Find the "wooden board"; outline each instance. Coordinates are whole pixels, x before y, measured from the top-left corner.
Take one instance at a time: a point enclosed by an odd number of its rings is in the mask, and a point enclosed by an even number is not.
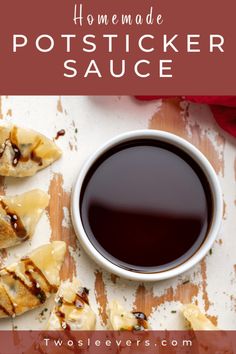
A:
[[[71,278],[75,274],[80,278],[84,285],[90,289],[91,303],[98,316],[98,328],[105,328],[107,321],[107,303],[113,299],[118,299],[128,309],[144,311],[149,317],[152,329],[185,329],[185,323],[180,311],[182,303],[195,302],[221,329],[236,329],[236,215],[235,197],[236,159],[235,141],[221,130],[216,124],[208,107],[203,105],[187,104],[174,100],[140,103],[129,97],[18,97],[0,97],[0,124],[4,122],[13,122],[19,125],[36,129],[51,138],[55,137],[58,130],[65,129],[66,135],[56,141],[63,151],[63,158],[50,167],[42,171],[33,177],[24,179],[0,178],[0,192],[10,194],[20,193],[35,187],[48,191],[51,196],[50,205],[38,225],[32,241],[6,251],[1,251],[1,265],[14,261],[35,247],[51,240],[61,239],[67,242],[68,250],[61,274],[63,279]],[[203,152],[213,165],[219,177],[223,191],[225,207],[221,230],[211,251],[200,264],[181,276],[165,281],[145,284],[122,279],[103,270],[88,258],[78,243],[71,224],[69,207],[71,188],[83,162],[93,151],[110,138],[122,132],[144,128],[166,130],[174,133],[190,141]],[[0,330],[14,327],[25,329],[44,329],[49,311],[42,315],[41,311],[46,307],[50,309],[51,300],[44,306],[13,320],[1,320]]]

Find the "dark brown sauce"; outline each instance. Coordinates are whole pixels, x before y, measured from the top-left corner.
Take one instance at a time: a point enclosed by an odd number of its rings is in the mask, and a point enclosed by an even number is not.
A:
[[[143,312],[133,312],[133,314],[137,320],[137,325],[132,329],[137,330],[143,330],[148,329],[147,317],[146,316]]]
[[[75,304],[77,308],[78,307],[77,304],[78,302],[82,302],[83,305],[84,303],[88,305],[89,305],[89,302],[88,297],[89,291],[86,287],[82,288],[81,292],[77,292],[76,296],[76,300]]]
[[[20,151],[18,147],[18,146],[13,143],[11,143],[13,151],[14,151],[14,155],[13,157],[12,164],[15,168],[18,164],[18,163],[20,160],[22,156]]]
[[[12,160],[12,164],[15,168],[17,166],[19,162],[22,158],[22,155],[20,150],[18,146],[17,135],[17,127],[14,126],[11,132],[10,133],[9,137],[9,141],[13,150],[14,154]]]
[[[45,291],[43,291],[40,287],[38,283],[34,278],[31,273],[30,270],[26,270],[25,273],[28,277],[32,285],[29,290],[34,296],[38,298],[41,303],[44,303],[46,300],[47,299]]]
[[[30,156],[31,160],[35,162],[40,166],[44,165],[43,164],[42,158],[40,157],[36,154],[36,150],[41,144],[42,143],[40,139],[39,139],[37,143],[32,150]]]
[[[69,324],[65,321],[65,315],[61,310],[57,309],[55,313],[60,322],[60,324],[61,328],[65,330],[69,330],[71,329]]]
[[[55,140],[56,140],[60,139],[58,138],[65,135],[65,131],[66,130],[62,129],[58,131],[56,135]]]
[[[11,313],[7,311],[7,309],[2,305],[0,305],[0,310],[6,314],[4,315],[11,316]]]
[[[210,225],[212,216],[212,198],[210,188],[206,177],[199,165],[188,155],[180,149],[169,144],[156,141],[144,140],[137,140],[114,147],[101,156],[90,169],[83,184],[79,204],[81,211],[83,225],[90,240],[97,250],[113,263],[121,267],[139,272],[150,272],[163,271],[174,267],[184,262],[196,252],[204,241]]]
[[[5,211],[8,216],[9,216],[11,225],[13,229],[17,236],[17,237],[22,238],[22,241],[27,239],[28,237],[27,232],[19,216],[13,211],[9,210],[8,206],[1,200],[0,199],[0,204],[1,206]]]
[[[31,157],[30,155],[31,160],[35,162],[40,166],[41,166],[43,165],[42,158],[38,156],[37,155],[34,150],[31,152]]]

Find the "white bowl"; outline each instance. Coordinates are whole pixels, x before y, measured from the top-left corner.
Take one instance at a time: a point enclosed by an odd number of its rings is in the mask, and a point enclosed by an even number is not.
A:
[[[176,276],[188,270],[199,262],[207,254],[215,240],[221,224],[223,209],[223,202],[221,188],[216,174],[212,166],[203,154],[194,146],[185,140],[173,134],[162,131],[154,130],[138,130],[122,134],[110,140],[97,150],[84,164],[80,172],[73,189],[71,205],[72,219],[76,234],[81,244],[87,253],[96,262],[107,270],[122,277],[139,281],[158,281]],[[183,263],[171,269],[153,273],[143,273],[125,269],[113,263],[100,254],[90,241],[84,229],[81,218],[79,204],[81,189],[85,178],[90,168],[98,158],[111,148],[121,143],[137,139],[154,139],[168,143],[181,149],[189,155],[196,161],[203,171],[209,183],[213,200],[213,213],[210,228],[204,241],[198,250],[187,260]]]

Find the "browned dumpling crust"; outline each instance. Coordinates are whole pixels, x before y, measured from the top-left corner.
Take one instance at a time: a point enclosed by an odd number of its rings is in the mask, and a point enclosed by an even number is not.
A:
[[[38,189],[37,189],[19,195],[13,196],[0,196],[0,249],[14,246],[32,237],[39,219],[42,214],[44,210],[48,205],[49,201],[49,195],[43,191]]]
[[[0,175],[5,176],[21,177],[32,176],[38,171],[48,166],[61,157],[61,151],[54,142],[38,132],[32,130],[10,125],[11,126],[0,126]]]
[[[27,256],[23,258],[18,262],[0,269],[0,318],[9,317],[14,317],[37,307],[44,303],[49,296],[57,292],[60,282],[59,272],[65,255],[66,247],[65,242],[61,241],[56,241],[42,246],[34,250]]]

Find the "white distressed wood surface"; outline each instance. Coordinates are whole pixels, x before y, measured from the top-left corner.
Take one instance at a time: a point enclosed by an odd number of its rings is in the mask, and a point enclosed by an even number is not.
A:
[[[37,130],[51,138],[55,137],[58,130],[65,129],[66,134],[58,139],[57,144],[64,150],[62,159],[33,177],[23,179],[1,178],[1,191],[10,194],[21,193],[36,187],[51,192],[51,202],[50,207],[40,220],[32,240],[14,248],[1,252],[1,264],[4,265],[16,260],[37,246],[56,238],[66,239],[69,251],[62,273],[63,279],[75,272],[83,284],[90,289],[90,300],[98,318],[98,328],[106,328],[106,303],[115,298],[120,300],[128,309],[137,309],[148,313],[152,329],[185,329],[185,323],[180,311],[182,303],[191,302],[197,303],[221,329],[236,329],[236,195],[235,182],[236,174],[235,165],[236,157],[235,140],[221,131],[216,124],[208,107],[203,105],[183,104],[172,100],[162,104],[161,101],[141,103],[129,97],[68,97],[25,96],[7,97],[0,97],[0,123],[10,122]],[[143,284],[121,279],[104,271],[88,258],[76,241],[71,226],[68,207],[71,188],[83,162],[92,153],[107,140],[122,132],[144,128],[161,129],[171,131],[189,140],[202,150],[214,166],[221,182],[225,204],[225,213],[220,232],[211,253],[207,255],[203,261],[188,272],[176,278],[160,282]],[[17,318],[0,321],[0,329],[11,329],[15,325],[19,329],[44,329],[49,311],[43,316],[39,313],[46,307],[50,310],[53,300],[49,300],[46,304]]]

